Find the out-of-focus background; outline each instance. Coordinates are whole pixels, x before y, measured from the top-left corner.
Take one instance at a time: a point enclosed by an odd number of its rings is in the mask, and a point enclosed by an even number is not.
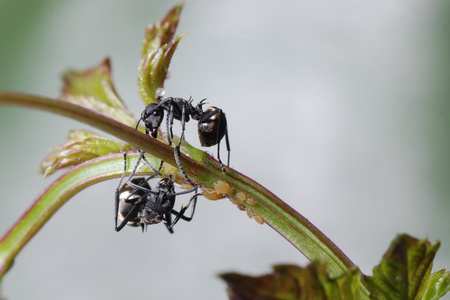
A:
[[[197,99],[208,98],[210,104],[223,108],[227,114],[231,146],[231,166],[261,183],[305,216],[334,241],[365,273],[370,274],[393,238],[400,233],[443,241],[435,261],[435,268],[450,267],[450,58],[450,3],[413,0],[364,2],[354,0],[317,2],[313,1],[222,1],[190,0],[184,8],[178,32],[189,32],[181,42],[170,67],[171,78],[166,83],[166,95]],[[149,227],[146,234],[131,226],[116,234],[113,222],[113,198],[118,179],[88,188],[63,206],[23,250],[3,282],[3,296],[11,299],[226,299],[225,286],[215,275],[221,272],[238,271],[256,275],[269,271],[272,264],[286,263],[307,264],[307,260],[267,225],[260,226],[226,200],[213,202],[200,198],[194,221],[178,223],[172,236],[163,225]],[[137,67],[145,27],[163,17],[176,1],[122,1],[116,0],[62,1],[0,0],[0,88],[57,98],[61,85],[60,74],[71,67],[81,70],[98,64],[106,56],[111,57],[113,76],[119,93],[136,116],[144,109],[137,92]],[[39,111],[1,106],[0,111],[0,165],[1,175],[0,234],[4,234],[41,191],[61,174],[43,180],[37,173],[39,163],[49,152],[49,147],[62,143],[70,129],[90,129],[81,123]],[[187,125],[187,140],[198,147],[195,123]]]

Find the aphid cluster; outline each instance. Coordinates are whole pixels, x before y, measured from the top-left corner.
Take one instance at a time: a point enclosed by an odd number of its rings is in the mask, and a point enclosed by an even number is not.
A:
[[[178,144],[174,148],[174,157],[178,167],[186,179],[194,187],[188,191],[176,192],[172,178],[162,178],[152,190],[149,181],[161,175],[162,161],[159,169],[155,169],[145,157],[145,152],[139,149],[140,156],[128,180],[121,186],[126,173],[126,155],[124,155],[124,171],[115,195],[115,230],[120,231],[125,225],[136,226],[141,226],[143,230],[149,225],[163,222],[169,231],[173,234],[173,226],[180,220],[191,221],[194,214],[198,195],[197,189],[184,170],[180,160],[180,149],[181,143],[184,139],[185,123],[192,119],[198,121],[198,133],[201,145],[208,147],[218,145],[217,157],[224,173],[226,171],[220,157],[220,141],[225,137],[228,154],[227,166],[230,159],[230,147],[225,113],[219,108],[212,106],[203,111],[205,99],[199,102],[196,106],[192,105],[193,99],[188,99],[168,97],[163,99],[161,93],[157,96],[157,101],[146,106],[137,124],[136,130],[142,120],[147,135],[157,138],[159,129],[164,118],[165,112],[167,113],[166,122],[168,144],[172,146],[173,138],[172,128],[174,119],[181,121],[181,132]],[[137,178],[133,177],[142,159],[152,169],[155,174],[147,178]],[[176,196],[194,192],[187,205],[177,211],[174,208]],[[185,216],[186,211],[192,205],[190,216]]]

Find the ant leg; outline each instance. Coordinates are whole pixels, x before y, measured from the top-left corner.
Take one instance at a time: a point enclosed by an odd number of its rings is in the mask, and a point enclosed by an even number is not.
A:
[[[152,191],[148,183],[149,180],[156,177],[157,175],[155,174],[139,182],[139,184],[133,183],[135,182],[129,181],[128,180],[127,185],[133,188],[130,193],[130,195],[132,195],[136,194],[137,191],[143,191],[146,193],[152,193]],[[128,199],[124,200],[128,203],[132,202],[130,201],[128,201]],[[147,184],[148,188],[144,187],[145,184],[146,186]]]
[[[171,147],[172,146],[173,134],[173,129],[172,131],[173,123],[173,104],[169,104],[168,114],[166,119],[166,123],[168,139],[168,143]]]
[[[137,149],[141,154],[138,159],[130,175],[128,180],[127,181],[127,185],[128,183],[129,181],[130,183],[130,181],[134,176],[137,171],[138,167],[140,164],[142,158],[142,154],[140,149],[137,148]]]
[[[221,169],[223,173],[226,173],[223,163],[220,158],[220,146],[219,131],[217,131],[216,139],[217,147],[217,158],[221,166]],[[229,158],[230,158],[229,154],[230,150],[229,147],[229,143],[227,131],[227,127],[226,127],[225,128],[226,139],[226,143],[228,152],[228,157],[227,166],[229,166]],[[220,122],[220,118],[218,118],[218,123],[217,128],[220,128],[221,126]],[[220,110],[220,113],[222,113],[222,110]],[[225,125],[226,126],[226,123],[225,121]]]
[[[136,125],[135,130],[137,130],[140,122],[141,122],[142,118],[143,118],[144,112],[142,112],[141,115],[141,117],[138,121]],[[147,131],[146,134],[148,135]]]
[[[190,221],[191,221],[195,212],[196,205],[197,201],[198,193],[194,193],[196,194],[192,197],[191,198],[186,206],[181,208],[180,212],[178,212],[172,209],[171,212],[171,213],[175,215],[176,213],[176,216],[174,220],[168,227],[169,231],[180,219],[182,219],[189,222]],[[191,216],[189,217],[184,216],[185,211],[188,209],[192,202],[193,202],[193,207],[192,209]]]
[[[141,161],[143,159],[146,163],[153,171],[156,175],[160,175],[160,171],[162,167],[162,162],[159,169],[160,170],[156,170],[145,157],[145,152],[138,148],[136,148],[140,155],[130,175],[128,181],[127,179],[127,184],[129,184],[131,180],[134,176],[137,171]],[[125,166],[125,171],[123,172],[126,172],[126,168]]]
[[[133,206],[133,207],[125,217],[122,221],[118,227],[116,223],[115,229],[118,233],[128,222],[132,217],[132,216],[136,215],[137,210],[138,212],[139,206],[141,204],[137,204],[137,201]]]
[[[220,158],[220,140],[217,144],[217,158],[220,164],[222,172],[225,173],[225,169],[223,164]]]
[[[189,222],[193,219],[193,215],[194,215],[197,202],[197,197],[202,194],[200,194],[196,193],[189,201],[187,206],[181,209],[179,213],[174,210],[172,210],[172,213],[177,214],[177,217],[175,218],[181,219],[185,221]],[[193,202],[193,206],[192,208],[191,215],[188,217],[184,215],[184,212],[188,209],[191,204],[191,200]]]
[[[179,140],[178,146],[180,146],[183,139],[184,139],[185,126],[186,120],[185,122],[186,109],[186,105],[183,101],[181,116],[181,134]]]
[[[127,153],[123,153],[124,159],[124,171],[121,177],[118,187],[116,188],[115,195],[115,227],[117,231],[117,227],[118,215],[120,197],[119,190],[121,186],[123,180],[126,174],[127,165],[126,154]]]
[[[174,147],[174,157],[178,167],[188,182],[193,186],[195,186],[188,176],[183,167],[180,160],[180,149],[181,143],[184,138],[185,124],[185,106],[184,104],[182,108],[181,121],[181,125],[182,129],[178,144],[178,145]]]
[[[227,166],[229,166],[230,160],[230,145],[228,133],[228,131],[226,128],[225,136],[226,140],[226,144],[228,155]]]
[[[136,213],[139,208],[139,206],[144,200],[145,202],[145,196],[140,197],[137,201],[134,200],[131,202],[134,202],[133,207],[124,218],[121,223],[117,225],[118,221],[119,205],[120,199],[120,195],[119,190],[122,184],[122,182],[126,174],[127,166],[127,157],[125,152],[124,154],[124,171],[120,180],[118,187],[116,188],[115,195],[115,229],[117,232],[121,230]],[[130,177],[126,184],[130,185],[134,183],[130,182],[129,182],[131,178]],[[135,193],[133,192],[132,192],[129,197]],[[128,202],[126,201],[130,199],[126,199],[125,202]],[[139,188],[143,189],[145,188],[141,187]]]
[[[137,150],[140,154],[140,156],[138,160],[139,163],[142,158],[146,164],[150,167],[155,174],[160,175],[161,175],[160,170],[162,169],[162,165],[163,161],[162,160],[160,166],[158,170],[155,169],[147,159],[145,156],[145,152],[142,150],[138,148],[137,149]],[[137,165],[139,164],[136,164],[135,168],[133,171],[132,176],[137,170]],[[131,176],[130,177],[131,179]]]
[[[180,159],[180,150],[179,146],[176,146],[174,149],[174,157],[177,164],[181,172],[189,183],[190,184],[193,186],[195,186],[195,185],[190,179],[182,166]]]
[[[121,215],[123,218],[120,224],[115,226],[115,230],[118,232],[130,221],[136,222],[137,217],[139,209],[140,209],[142,204],[144,204],[147,200],[148,193],[152,191],[140,185],[130,182],[126,183],[131,187],[133,187],[133,189],[125,199],[122,201],[132,207],[121,211]],[[146,193],[138,198],[131,198],[135,195],[137,190],[144,190]],[[116,203],[120,203],[120,195],[116,191]],[[147,182],[144,180],[139,184],[144,184]],[[120,205],[118,204],[117,207]],[[117,211],[118,213],[118,208]],[[117,218],[116,221],[117,223]]]
[[[172,228],[173,226],[171,213],[166,213],[164,216],[164,223],[171,234],[175,233],[174,232]]]

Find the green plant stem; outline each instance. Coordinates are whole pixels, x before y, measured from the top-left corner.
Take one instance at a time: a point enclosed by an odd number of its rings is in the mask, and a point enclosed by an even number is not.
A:
[[[318,229],[305,218],[265,188],[249,178],[230,168],[226,167],[226,173],[221,172],[220,164],[207,153],[186,145],[183,149],[190,157],[183,154],[180,158],[183,167],[194,183],[205,187],[212,188],[215,182],[220,181],[226,182],[232,188],[232,192],[229,196],[233,198],[237,193],[243,193],[249,198],[257,203],[255,205],[241,200],[240,204],[259,216],[305,255],[309,260],[319,260],[325,262],[332,276],[338,276],[355,267],[345,254]],[[173,148],[134,129],[94,111],[69,103],[25,94],[0,92],[0,103],[8,105],[21,106],[38,109],[69,117],[99,129],[133,145],[175,166],[176,164],[173,155]],[[362,284],[361,295],[368,298],[369,293],[366,287]],[[117,166],[116,172],[123,172],[123,167]]]
[[[98,182],[121,176],[123,171],[123,155],[120,153],[95,158],[72,168],[53,183],[39,195],[30,207],[2,238],[0,241],[0,279],[11,266],[16,255],[59,208],[69,199],[82,190]],[[137,159],[136,154],[133,160],[129,163],[135,163]]]

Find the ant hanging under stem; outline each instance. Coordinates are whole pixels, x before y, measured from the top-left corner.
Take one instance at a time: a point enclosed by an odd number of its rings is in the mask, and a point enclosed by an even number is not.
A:
[[[147,178],[133,178],[130,176],[127,182],[122,187],[121,184],[125,176],[127,167],[126,158],[126,154],[124,154],[124,172],[115,193],[115,230],[120,231],[125,225],[134,226],[141,226],[143,231],[149,225],[164,222],[170,233],[173,233],[173,226],[181,219],[187,221],[191,221],[194,215],[198,194],[196,188],[181,192],[175,192],[174,183],[171,177],[161,179],[152,191],[148,181],[158,176],[155,174]],[[176,196],[190,193],[194,192],[187,205],[181,207],[180,212],[173,209],[175,202]],[[184,215],[191,204],[193,205],[190,217]],[[176,218],[172,222],[172,215]],[[120,219],[120,224],[117,223]]]

